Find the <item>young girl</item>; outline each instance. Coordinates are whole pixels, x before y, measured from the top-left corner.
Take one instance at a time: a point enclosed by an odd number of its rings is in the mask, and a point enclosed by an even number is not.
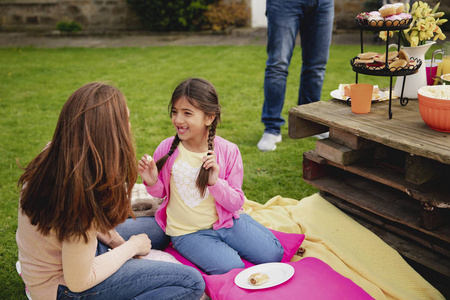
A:
[[[170,241],[152,218],[127,219],[131,212],[130,196],[132,188],[137,178],[137,166],[129,119],[129,113],[124,95],[117,88],[100,83],[90,83],[80,88],[71,95],[62,109],[52,141],[26,168],[19,181],[22,186],[16,237],[23,278],[33,300],[50,299],[200,299],[204,289],[204,281],[197,270],[179,264],[132,258],[148,254],[153,246],[158,248],[165,247]]]
[[[211,83],[203,79],[191,78],[181,83],[173,93],[169,108],[176,135],[163,141],[155,151],[153,160],[146,155],[139,161],[139,172],[149,193],[154,196],[165,199],[156,213],[156,220],[163,230],[169,235],[176,250],[208,274],[223,274],[234,268],[244,268],[241,257],[255,264],[281,261],[284,251],[280,243],[268,229],[255,221],[248,215],[240,213],[245,197],[241,188],[243,179],[243,165],[238,146],[216,135],[216,130],[221,114],[217,93]]]

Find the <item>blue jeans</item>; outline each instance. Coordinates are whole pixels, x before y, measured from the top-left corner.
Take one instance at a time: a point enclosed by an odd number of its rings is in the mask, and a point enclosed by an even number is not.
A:
[[[280,134],[280,128],[285,122],[281,115],[285,100],[286,82],[288,74],[288,70],[294,49],[297,33],[300,32],[302,55],[302,65],[298,98],[298,105],[319,101],[323,84],[326,64],[328,60],[332,34],[334,15],[334,0],[266,0],[266,12],[268,23],[268,39],[267,50],[268,58],[266,64],[264,84],[264,103],[262,113],[262,121],[265,125],[265,132],[276,134]]]
[[[223,228],[216,230],[211,229],[203,230],[193,233],[180,236],[172,237],[172,242],[175,248],[178,252],[197,266],[207,274],[223,274],[235,268],[244,268],[244,264],[241,259],[241,257],[254,264],[258,264],[270,262],[280,262],[283,256],[284,250],[281,244],[272,232],[246,214],[241,214],[239,219],[234,219],[234,225],[230,228]]]
[[[59,285],[58,290],[57,299],[106,299],[108,300],[131,299],[199,299],[203,294],[205,287],[204,281],[200,273],[195,269],[184,265],[152,260],[140,259],[130,259],[121,266],[119,270],[105,280],[93,287],[85,291],[77,293],[71,292],[65,285]],[[153,217],[142,217],[135,220],[131,219],[127,219],[125,223],[119,225],[116,229],[126,241],[132,234],[147,233],[152,242],[152,248],[157,249],[162,249],[166,247],[170,240],[155,221]],[[99,241],[97,249],[97,255],[100,255],[108,251],[108,247]]]

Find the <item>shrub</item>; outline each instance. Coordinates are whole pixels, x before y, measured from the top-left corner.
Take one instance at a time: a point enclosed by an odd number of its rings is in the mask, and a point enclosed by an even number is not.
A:
[[[82,30],[82,25],[76,22],[69,22],[61,21],[56,24],[56,29],[63,32],[78,32]]]
[[[208,8],[208,5],[218,1],[216,0],[142,0],[127,0],[132,9],[136,11],[142,22],[145,28],[154,31],[193,31],[200,30],[205,23],[205,18],[203,14]]]
[[[239,27],[245,26],[250,16],[248,9],[245,3],[241,3],[235,2],[227,3],[220,2],[210,5],[209,10],[204,13],[208,23],[213,31],[222,31],[232,26]]]

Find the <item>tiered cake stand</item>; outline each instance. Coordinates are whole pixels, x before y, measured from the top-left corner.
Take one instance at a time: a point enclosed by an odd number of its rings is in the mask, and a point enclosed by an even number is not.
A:
[[[364,53],[363,44],[363,31],[387,31],[386,48],[386,60],[384,66],[372,66],[365,64],[355,63],[355,60],[359,58],[357,57],[352,58],[350,62],[355,73],[356,71],[356,83],[358,83],[358,75],[359,73],[367,75],[390,77],[389,98],[389,119],[392,119],[392,97],[393,77],[404,76],[401,92],[400,99],[401,106],[408,105],[409,99],[403,96],[406,78],[406,76],[417,73],[423,62],[419,59],[410,57],[410,63],[405,67],[393,68],[389,68],[388,60],[389,44],[389,31],[398,31],[407,29],[412,21],[412,19],[408,19],[392,21],[386,21],[382,20],[378,21],[374,21],[370,24],[367,20],[356,18],[356,21],[360,29],[361,53]],[[400,33],[399,31],[398,40],[398,47],[397,51],[400,51]]]

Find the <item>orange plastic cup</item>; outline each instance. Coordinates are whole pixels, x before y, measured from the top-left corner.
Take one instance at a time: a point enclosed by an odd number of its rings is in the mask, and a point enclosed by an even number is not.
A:
[[[356,84],[351,84],[351,109],[353,113],[364,114],[370,112],[373,90],[373,85],[369,84],[361,83]]]

